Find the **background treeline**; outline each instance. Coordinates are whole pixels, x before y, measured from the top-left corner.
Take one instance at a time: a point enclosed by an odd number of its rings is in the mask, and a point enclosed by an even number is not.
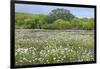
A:
[[[52,10],[48,15],[44,14],[32,14],[26,13],[16,12],[15,15],[15,28],[18,29],[79,29],[90,30],[94,29],[94,19],[92,18],[79,18],[74,15],[68,10],[62,8],[59,8]]]

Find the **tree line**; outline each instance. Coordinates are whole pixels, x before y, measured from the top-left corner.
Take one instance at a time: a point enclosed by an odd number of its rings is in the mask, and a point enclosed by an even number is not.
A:
[[[74,15],[68,10],[61,8],[56,8],[58,9],[53,9],[48,15],[44,14],[32,14],[26,13],[16,12],[15,15],[15,28],[18,29],[77,29],[90,30],[94,29],[94,18],[79,18]]]

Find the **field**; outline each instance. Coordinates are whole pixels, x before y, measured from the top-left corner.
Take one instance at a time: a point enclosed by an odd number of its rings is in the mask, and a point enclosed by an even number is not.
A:
[[[94,34],[93,30],[46,30],[40,29],[42,30],[36,29],[16,29],[15,32],[15,61],[16,65],[21,65],[38,64],[45,64],[62,63],[77,62],[88,61],[94,61]]]

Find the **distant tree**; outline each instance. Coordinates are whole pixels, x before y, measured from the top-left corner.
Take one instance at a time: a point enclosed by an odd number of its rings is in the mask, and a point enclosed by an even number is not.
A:
[[[47,20],[49,23],[53,23],[55,20],[59,19],[68,20],[68,21],[72,20],[75,16],[72,14],[71,13],[69,10],[61,8],[57,8],[57,9],[52,10],[49,14],[47,18]]]

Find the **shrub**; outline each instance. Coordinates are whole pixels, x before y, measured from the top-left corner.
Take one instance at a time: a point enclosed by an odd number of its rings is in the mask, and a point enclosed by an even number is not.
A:
[[[67,21],[61,20],[63,19],[59,19],[55,21],[53,25],[56,27],[54,28],[61,29],[65,29],[70,28],[70,23]]]
[[[67,29],[71,27],[69,26],[71,26],[69,22],[61,19],[57,19],[59,20],[53,21],[55,22],[51,24],[47,24],[45,28],[46,29]]]
[[[88,30],[92,30],[94,26],[93,20],[92,22],[90,21],[85,21],[87,22],[83,22],[82,25],[82,29]]]

